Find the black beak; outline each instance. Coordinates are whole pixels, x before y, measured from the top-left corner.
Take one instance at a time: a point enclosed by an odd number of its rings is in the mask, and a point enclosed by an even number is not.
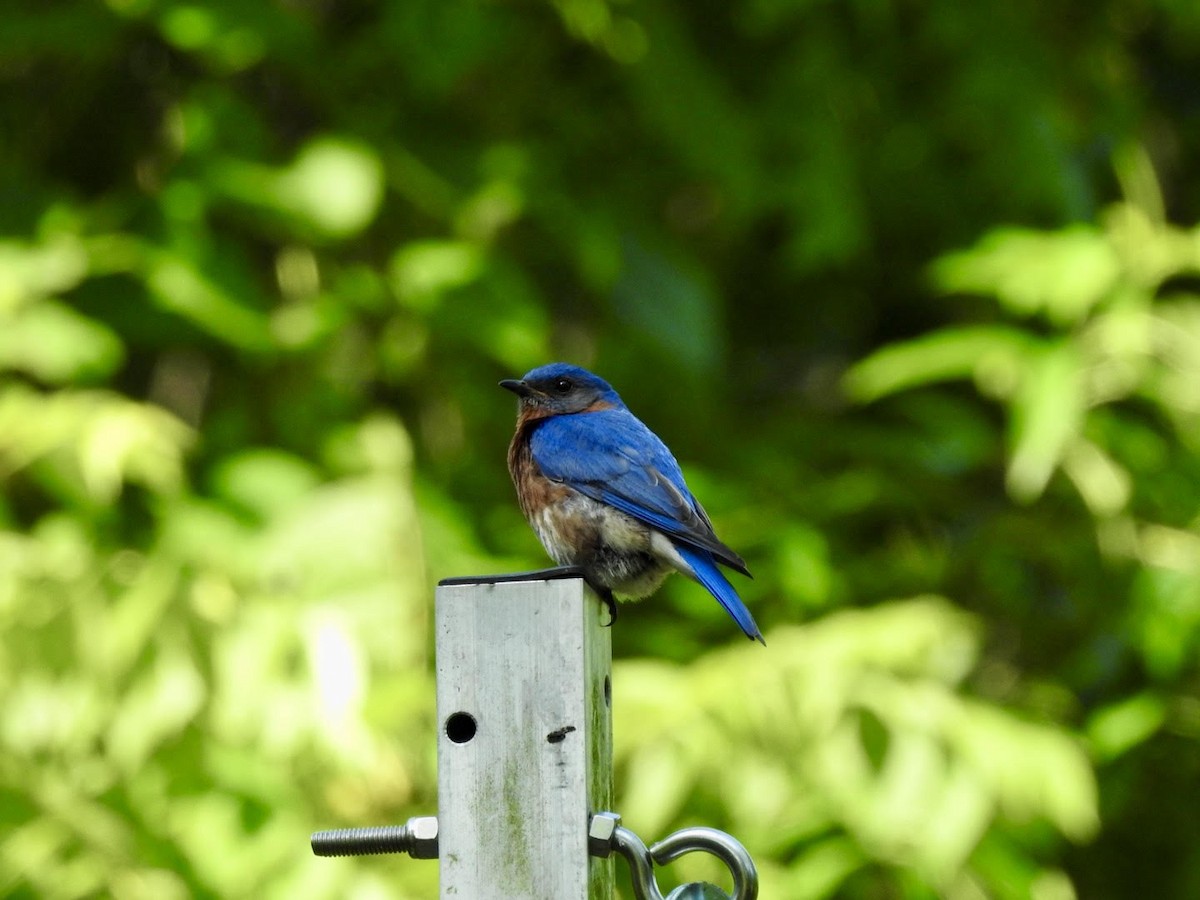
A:
[[[522,398],[528,397],[534,392],[524,381],[512,379],[506,379],[499,382],[499,386],[511,391]]]

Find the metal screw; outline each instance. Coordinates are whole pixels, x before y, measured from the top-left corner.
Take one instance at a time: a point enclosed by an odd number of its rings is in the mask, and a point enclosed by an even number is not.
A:
[[[398,853],[406,853],[417,859],[436,859],[438,855],[438,819],[432,816],[410,818],[404,826],[393,825],[321,831],[313,833],[310,840],[314,854],[323,857],[332,857]]]

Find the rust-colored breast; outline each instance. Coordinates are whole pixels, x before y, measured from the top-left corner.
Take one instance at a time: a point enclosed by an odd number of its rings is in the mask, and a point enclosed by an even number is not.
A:
[[[545,508],[566,498],[572,492],[567,486],[553,482],[542,474],[533,458],[530,443],[533,419],[520,422],[508,450],[508,466],[518,497],[523,514],[530,523],[534,524]]]

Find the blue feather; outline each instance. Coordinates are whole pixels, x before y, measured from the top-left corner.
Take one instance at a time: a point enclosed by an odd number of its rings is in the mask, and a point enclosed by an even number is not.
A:
[[[553,417],[539,423],[530,440],[532,455],[542,473],[552,480],[564,484],[597,501],[606,503],[682,542],[711,552],[723,563],[749,576],[744,560],[717,538],[707,516],[686,486],[678,463],[663,442],[624,407],[602,411]]]
[[[691,568],[691,575],[711,593],[750,639],[760,641],[765,647],[765,641],[752,615],[728,580],[724,576],[709,552],[680,544],[675,544],[676,549]]]

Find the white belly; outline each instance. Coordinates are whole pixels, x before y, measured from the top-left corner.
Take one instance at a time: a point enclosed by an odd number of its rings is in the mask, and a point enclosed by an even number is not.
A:
[[[582,566],[592,584],[609,589],[625,598],[641,598],[655,591],[673,568],[681,568],[682,561],[668,540],[648,526],[613,508],[579,494],[574,494],[546,507],[531,519],[531,523],[541,542],[556,564]]]

